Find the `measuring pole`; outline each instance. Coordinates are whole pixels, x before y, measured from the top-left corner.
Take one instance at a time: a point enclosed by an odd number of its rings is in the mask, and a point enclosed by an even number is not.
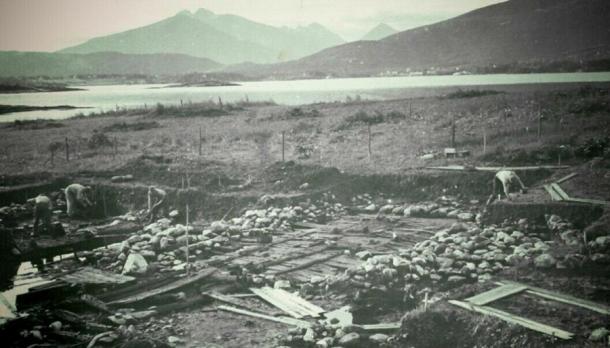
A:
[[[186,201],[186,272],[187,278],[189,275],[190,262],[189,251],[189,200],[187,196]],[[189,180],[187,178],[187,193],[190,186]]]

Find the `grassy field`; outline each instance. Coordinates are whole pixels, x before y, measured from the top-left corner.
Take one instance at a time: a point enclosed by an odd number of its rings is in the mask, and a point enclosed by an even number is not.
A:
[[[211,103],[186,105],[182,107],[161,105],[145,110],[121,110],[91,117],[83,117],[62,121],[43,121],[7,123],[0,126],[0,174],[7,175],[46,172],[66,173],[118,169],[141,155],[165,156],[187,166],[196,166],[207,161],[220,162],[236,178],[258,173],[268,164],[282,159],[282,134],[284,134],[284,156],[286,160],[336,167],[346,172],[361,173],[398,173],[425,166],[453,163],[533,164],[537,163],[556,164],[560,159],[565,162],[596,155],[596,150],[588,150],[584,145],[602,143],[610,131],[610,84],[599,84],[593,86],[569,85],[535,89],[525,86],[448,89],[427,92],[425,96],[385,101],[352,101],[291,107],[264,103],[243,103],[224,105]],[[470,150],[471,157],[447,160],[442,158],[426,161],[418,157],[427,153],[439,153],[451,145],[455,119],[455,144],[458,150]],[[71,161],[66,161],[65,146],[67,138]]]

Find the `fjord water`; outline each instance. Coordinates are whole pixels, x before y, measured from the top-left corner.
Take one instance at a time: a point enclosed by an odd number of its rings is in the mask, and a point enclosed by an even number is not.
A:
[[[610,82],[610,71],[597,73],[555,73],[533,74],[454,75],[356,78],[308,80],[238,82],[240,86],[200,87],[181,87],[161,88],[165,85],[122,85],[82,86],[86,90],[77,91],[11,94],[0,94],[0,104],[11,105],[46,106],[68,105],[89,108],[85,109],[32,111],[0,115],[0,122],[43,118],[48,119],[63,119],[82,113],[86,115],[93,112],[107,111],[117,108],[154,107],[157,103],[174,104],[215,100],[219,97],[225,102],[231,102],[247,99],[251,101],[265,101],[272,100],[279,104],[296,105],[321,102],[344,101],[347,96],[354,97],[359,94],[363,99],[380,100],[392,98],[413,97],[413,90],[434,87],[452,87],[483,86],[489,90],[494,85],[548,84]]]

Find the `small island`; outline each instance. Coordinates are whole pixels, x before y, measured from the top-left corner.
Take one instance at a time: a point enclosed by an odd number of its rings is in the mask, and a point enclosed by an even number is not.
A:
[[[42,83],[27,81],[8,81],[0,81],[0,94],[30,93],[43,92],[53,92],[76,91],[82,90],[84,89],[69,87],[63,84],[57,83]]]
[[[40,106],[18,105],[4,105],[0,104],[0,115],[5,114],[18,112],[22,112],[42,110],[66,110],[75,109],[90,108],[88,107],[80,107],[68,105],[46,106]]]

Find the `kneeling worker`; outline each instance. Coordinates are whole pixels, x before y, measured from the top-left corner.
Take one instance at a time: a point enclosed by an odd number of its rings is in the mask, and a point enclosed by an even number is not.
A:
[[[165,208],[167,194],[165,190],[152,186],[150,186],[148,190],[148,212],[150,215],[150,222],[153,222],[156,218],[157,214],[160,210]]]
[[[518,185],[521,193],[527,193],[527,189],[517,174],[513,171],[506,170],[502,170],[497,172],[493,180],[493,190],[492,194],[488,200],[486,204],[490,204],[495,198],[496,193],[499,200],[501,197],[501,192],[498,192],[498,183],[502,185],[503,190],[504,194],[509,201],[511,188]]]
[[[52,206],[50,198],[41,194],[36,197],[27,200],[28,203],[33,204],[33,214],[34,218],[33,233],[36,235],[40,233],[39,224],[42,223],[42,230],[46,231],[47,233],[51,232],[51,224]]]
[[[67,207],[67,212],[68,216],[72,217],[93,206],[89,198],[91,190],[90,186],[84,186],[80,184],[70,184],[65,190],[65,194]]]

